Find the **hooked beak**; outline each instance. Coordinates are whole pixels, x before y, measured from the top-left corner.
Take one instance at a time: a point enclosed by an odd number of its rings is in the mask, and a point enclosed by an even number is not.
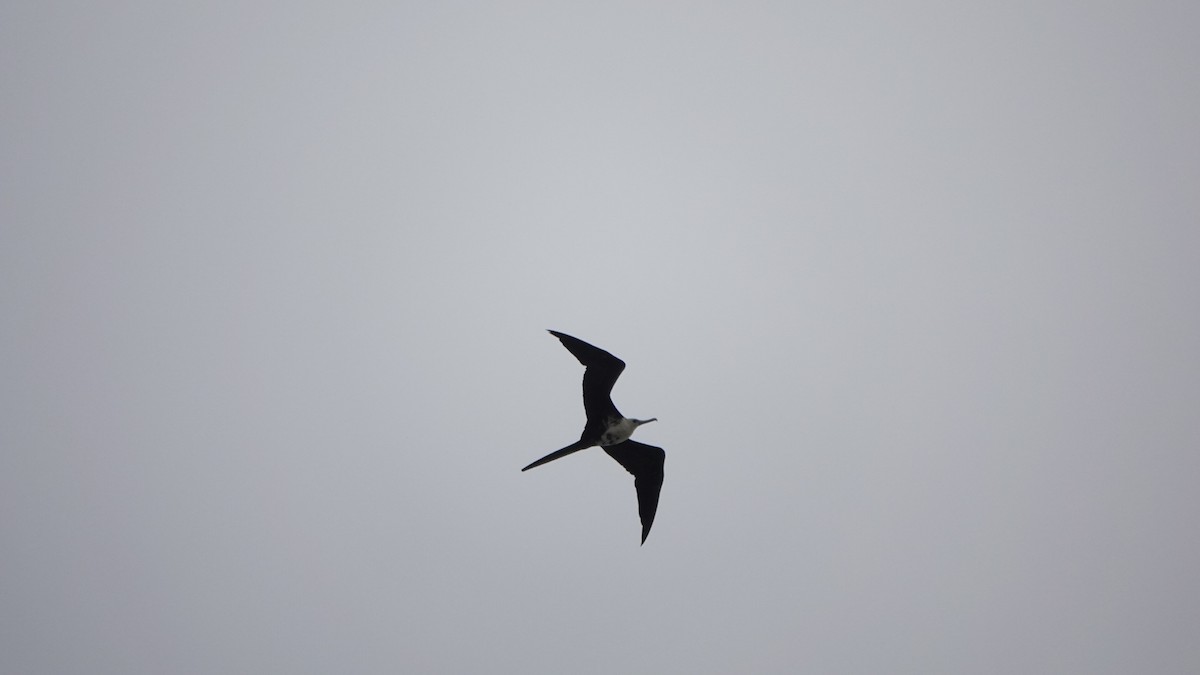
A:
[[[657,418],[649,418],[651,419],[643,420],[635,420],[637,426],[652,422],[657,421]]]

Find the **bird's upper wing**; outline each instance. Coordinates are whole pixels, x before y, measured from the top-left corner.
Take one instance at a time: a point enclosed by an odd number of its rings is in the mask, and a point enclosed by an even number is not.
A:
[[[603,448],[605,452],[618,462],[635,477],[635,487],[638,498],[640,519],[642,526],[642,544],[645,542],[655,517],[664,476],[665,451],[661,448],[640,443],[629,439],[621,443]]]
[[[562,343],[586,368],[583,380],[583,393],[584,405],[588,420],[588,429],[598,428],[602,431],[609,417],[622,417],[611,400],[610,392],[613,386],[626,365],[623,361],[606,351],[566,334],[551,330],[551,334],[558,338]]]

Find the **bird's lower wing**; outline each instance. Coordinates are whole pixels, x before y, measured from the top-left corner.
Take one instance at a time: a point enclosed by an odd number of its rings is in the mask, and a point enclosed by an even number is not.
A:
[[[521,471],[526,471],[530,469],[560,458],[594,445],[595,444],[581,440],[568,446],[547,455],[524,467]]]
[[[602,448],[607,453],[635,477],[635,488],[638,496],[639,514],[642,526],[642,544],[645,542],[655,517],[664,476],[665,452],[662,448],[639,443],[629,439],[621,443]]]

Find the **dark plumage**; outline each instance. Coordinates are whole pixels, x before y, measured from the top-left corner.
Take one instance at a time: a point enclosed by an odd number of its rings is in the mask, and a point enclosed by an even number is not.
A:
[[[637,427],[657,419],[638,420],[626,418],[617,410],[611,399],[611,390],[626,364],[608,352],[568,335],[550,330],[585,367],[582,387],[584,404],[587,420],[579,441],[547,455],[523,468],[525,471],[586,448],[598,445],[634,476],[642,528],[642,544],[646,540],[655,516],[664,475],[665,451],[660,448],[632,441],[629,437]]]

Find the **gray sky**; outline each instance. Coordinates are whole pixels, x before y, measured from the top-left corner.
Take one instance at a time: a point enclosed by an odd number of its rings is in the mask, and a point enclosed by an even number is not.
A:
[[[1200,308],[1200,53],[1196,2],[1039,2],[583,3],[5,3],[0,15],[0,672],[27,675],[271,673],[1188,673],[1200,671]],[[613,398],[627,416],[661,418],[636,436],[668,451],[659,519],[642,548],[631,477],[597,449],[522,474],[519,467],[579,437],[581,367],[544,329],[563,330],[611,351],[629,363]]]

